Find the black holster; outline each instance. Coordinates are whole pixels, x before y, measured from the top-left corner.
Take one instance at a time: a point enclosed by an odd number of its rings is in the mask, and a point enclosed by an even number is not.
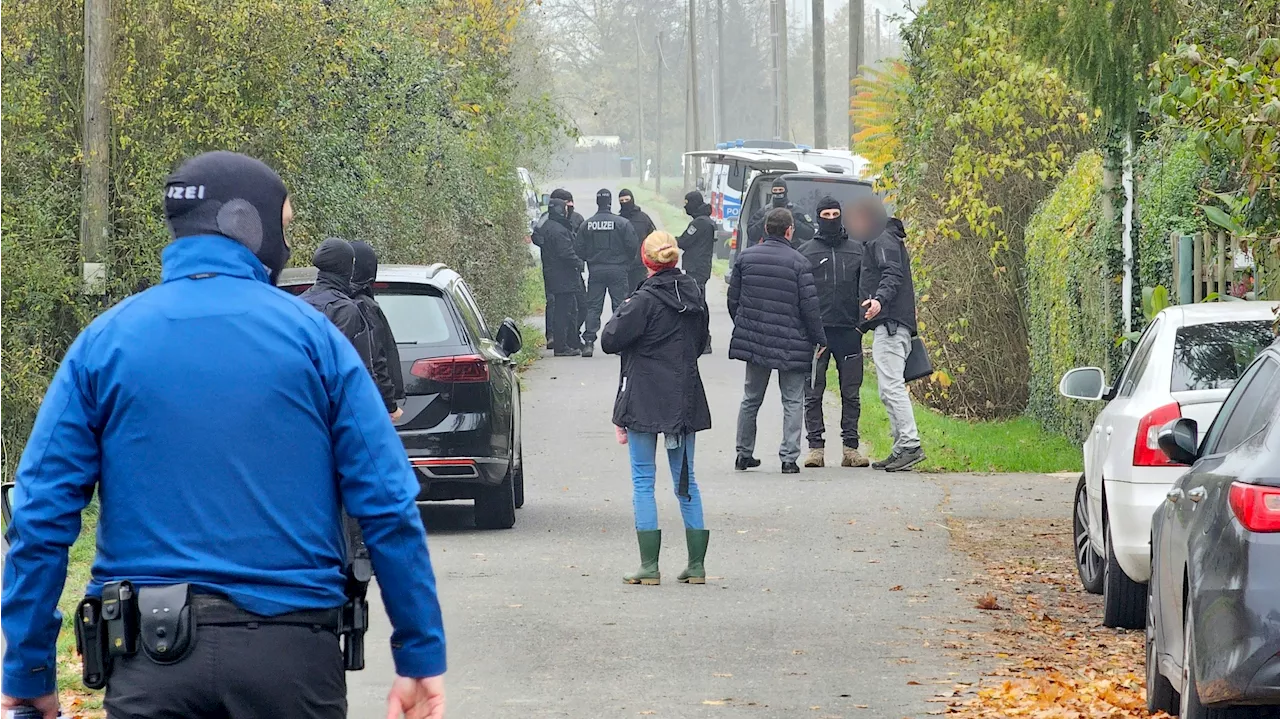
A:
[[[347,600],[343,607],[341,634],[343,641],[344,668],[349,671],[359,671],[365,667],[364,646],[364,636],[368,626],[369,611],[366,599],[367,589],[372,577],[372,562],[357,522],[344,512],[343,517],[344,532],[347,542],[346,592]]]

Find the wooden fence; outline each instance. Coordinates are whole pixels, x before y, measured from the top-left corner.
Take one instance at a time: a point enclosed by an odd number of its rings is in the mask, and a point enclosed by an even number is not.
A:
[[[1236,242],[1223,230],[1215,231],[1206,230],[1192,235],[1184,235],[1175,231],[1170,236],[1175,291],[1171,293],[1180,305],[1200,301],[1214,292],[1222,298],[1231,295],[1238,280],[1235,264],[1237,253]]]

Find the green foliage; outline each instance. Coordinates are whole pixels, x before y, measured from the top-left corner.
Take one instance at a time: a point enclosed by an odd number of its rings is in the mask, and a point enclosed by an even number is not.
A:
[[[1060,397],[1056,389],[1065,371],[1078,366],[1099,366],[1113,378],[1122,361],[1121,349],[1113,342],[1123,327],[1120,286],[1121,258],[1115,236],[1101,225],[1102,156],[1092,151],[1083,154],[1031,219],[1026,234],[1027,290],[1026,306],[1030,345],[1030,366],[1028,414],[1047,429],[1079,442],[1085,438],[1098,407]]]
[[[921,330],[939,372],[933,381],[916,384],[916,392],[930,405],[950,414],[987,418],[1019,414],[1025,408],[1028,358],[1023,292],[1023,231],[1037,203],[1048,194],[1089,138],[1091,118],[1056,73],[1023,59],[1014,45],[1008,16],[988,7],[978,8],[961,0],[933,0],[916,17],[907,28],[911,84],[902,125],[902,157],[894,165],[900,212],[906,220],[914,262]]]
[[[1195,210],[1200,198],[1199,186],[1206,180],[1207,169],[1195,150],[1194,142],[1172,126],[1156,132],[1151,139],[1140,147],[1135,157],[1134,166],[1139,234],[1138,273],[1143,285],[1176,287],[1172,269],[1173,248],[1170,239],[1171,233],[1190,234],[1206,229],[1204,218]]]
[[[487,316],[525,316],[518,290],[527,259],[527,222],[519,197],[515,164],[564,130],[545,97],[519,100],[511,74],[511,41],[523,3],[512,0],[419,3],[408,0],[364,0],[336,3],[319,0],[234,0],[213,4],[182,0],[120,0],[112,4],[113,62],[109,72],[111,137],[109,284],[101,303],[79,294],[81,2],[35,0],[5,6],[3,30],[3,133],[6,140],[0,201],[5,269],[3,288],[3,473],[10,474],[48,379],[71,340],[93,315],[159,276],[159,252],[169,240],[160,209],[163,179],[182,159],[210,149],[231,149],[261,157],[279,171],[289,186],[297,218],[288,231],[295,264],[306,264],[320,238],[333,235],[370,241],[386,262],[447,262],[469,279]]]

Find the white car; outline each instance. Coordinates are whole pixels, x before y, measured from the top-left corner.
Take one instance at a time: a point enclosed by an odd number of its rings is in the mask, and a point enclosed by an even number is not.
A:
[[[1172,464],[1158,447],[1157,436],[1162,426],[1182,416],[1196,420],[1200,426],[1209,426],[1242,370],[1272,341],[1276,302],[1224,302],[1170,307],[1160,312],[1142,334],[1119,379],[1110,387],[1101,368],[1087,367],[1072,369],[1061,378],[1059,392],[1068,398],[1106,402],[1083,446],[1084,473],[1076,489],[1073,518],[1076,563],[1082,583],[1089,592],[1104,594],[1104,626],[1142,629],[1146,619],[1146,583],[1150,577],[1150,538],[1152,515],[1186,467]]]

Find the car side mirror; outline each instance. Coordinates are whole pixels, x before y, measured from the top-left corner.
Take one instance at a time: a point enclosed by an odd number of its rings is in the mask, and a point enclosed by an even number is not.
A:
[[[1059,393],[1063,396],[1069,398],[1090,401],[1102,400],[1107,391],[1105,380],[1105,375],[1102,369],[1097,367],[1082,367],[1070,370],[1064,374],[1059,384]]]
[[[539,205],[544,208],[548,205],[549,201],[549,194],[544,193],[539,196]]]
[[[13,482],[4,482],[0,487],[0,501],[2,501],[2,517],[4,526],[6,530],[10,526],[12,517],[12,500],[11,496],[15,485]]]
[[[1197,461],[1199,454],[1198,425],[1194,419],[1186,418],[1180,418],[1169,423],[1162,427],[1158,434],[1158,446],[1172,462],[1183,465],[1192,465]]]
[[[511,318],[505,318],[501,324],[498,330],[496,338],[499,346],[508,357],[512,356],[519,352],[523,346],[521,334],[517,325]]]

